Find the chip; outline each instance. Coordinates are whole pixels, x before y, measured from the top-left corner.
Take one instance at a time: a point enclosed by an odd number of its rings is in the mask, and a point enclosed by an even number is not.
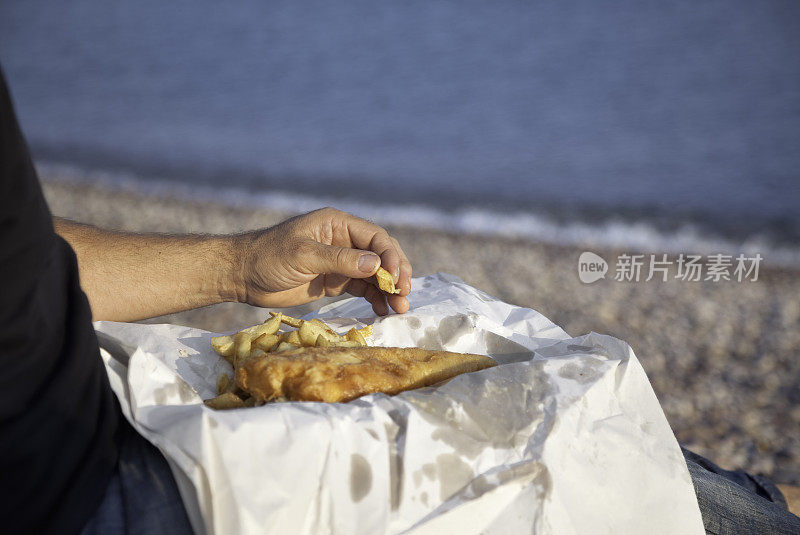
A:
[[[397,294],[401,291],[395,287],[392,275],[388,271],[381,267],[379,267],[375,275],[379,288],[383,291],[390,294]]]
[[[355,329],[356,328],[351,328],[346,335],[346,340],[357,342],[361,346],[366,346],[367,344],[365,339],[359,330]]]
[[[206,400],[204,403],[209,407],[216,410],[225,410],[237,408],[241,408],[245,406],[244,402],[240,397],[235,394],[230,392],[226,392],[214,398]]]
[[[371,336],[373,330],[371,324],[360,329],[351,328],[345,335],[341,335],[320,319],[303,320],[278,313],[270,312],[271,317],[263,323],[243,329],[232,335],[213,337],[211,341],[212,348],[232,364],[236,370],[250,360],[269,358],[275,354],[306,347],[331,347],[354,348],[367,346],[366,338]],[[217,385],[218,397],[206,401],[207,406],[217,409],[224,409],[259,406],[264,402],[259,401],[234,383],[226,373],[218,376]],[[283,332],[280,331],[282,324],[296,329]]]
[[[217,380],[217,388],[218,394],[222,394],[228,391],[229,387],[233,384],[230,378],[227,374],[220,374]]]

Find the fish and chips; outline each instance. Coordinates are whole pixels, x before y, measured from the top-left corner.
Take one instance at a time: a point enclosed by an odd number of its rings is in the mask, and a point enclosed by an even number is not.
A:
[[[271,317],[261,324],[244,329],[232,335],[211,338],[212,348],[234,366],[234,378],[222,373],[217,382],[218,397],[204,401],[208,407],[220,410],[256,406],[275,401],[307,401],[346,402],[366,394],[380,392],[392,395],[407,390],[431,385],[460,374],[481,370],[497,364],[487,356],[410,348],[373,347],[366,344],[373,331],[372,325],[340,334],[319,319],[303,320],[270,311]],[[283,325],[295,329],[280,332]]]
[[[217,382],[218,397],[204,401],[210,407],[218,410],[256,406],[273,401],[307,401],[346,402],[366,394],[380,392],[392,395],[407,390],[431,385],[460,374],[495,366],[496,362],[487,356],[412,348],[370,347],[367,342],[374,332],[371,324],[360,329],[352,328],[342,335],[319,319],[303,320],[270,311],[270,317],[264,323],[243,329],[236,334],[211,338],[212,348],[234,366],[234,378],[222,373]],[[389,294],[399,293],[389,272],[380,266],[375,275],[378,288]]]

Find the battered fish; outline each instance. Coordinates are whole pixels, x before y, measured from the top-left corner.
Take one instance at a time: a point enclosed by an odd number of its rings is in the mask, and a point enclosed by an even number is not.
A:
[[[308,347],[248,360],[236,369],[235,380],[237,385],[262,402],[282,397],[292,401],[346,402],[369,393],[380,392],[390,394],[430,385],[463,373],[476,371],[498,365],[488,356],[408,348],[362,347],[353,348],[336,347]]]

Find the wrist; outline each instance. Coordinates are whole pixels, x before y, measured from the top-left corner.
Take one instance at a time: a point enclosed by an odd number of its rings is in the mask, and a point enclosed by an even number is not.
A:
[[[251,239],[248,234],[239,234],[219,237],[215,238],[215,250],[220,253],[216,263],[216,268],[218,272],[217,281],[217,290],[220,300],[226,302],[246,302],[247,296],[245,269],[245,260]]]

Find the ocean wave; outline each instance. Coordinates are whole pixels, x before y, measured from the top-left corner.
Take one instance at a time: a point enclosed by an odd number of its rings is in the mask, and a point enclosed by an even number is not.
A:
[[[420,203],[406,203],[399,205],[281,191],[257,192],[241,187],[215,187],[162,179],[144,178],[134,173],[81,168],[73,165],[37,161],[38,174],[46,179],[97,185],[110,189],[155,196],[162,196],[218,203],[234,207],[269,209],[290,213],[301,213],[325,206],[333,206],[380,224],[434,229],[452,233],[491,236],[582,247],[589,249],[612,249],[630,252],[714,254],[760,254],[767,265],[796,268],[800,263],[800,247],[784,245],[768,234],[753,234],[740,239],[724,238],[694,223],[686,223],[667,231],[646,220],[630,221],[612,218],[588,221],[576,218],[570,221],[558,221],[546,215],[532,211],[514,211],[504,212],[472,207],[447,210]]]

